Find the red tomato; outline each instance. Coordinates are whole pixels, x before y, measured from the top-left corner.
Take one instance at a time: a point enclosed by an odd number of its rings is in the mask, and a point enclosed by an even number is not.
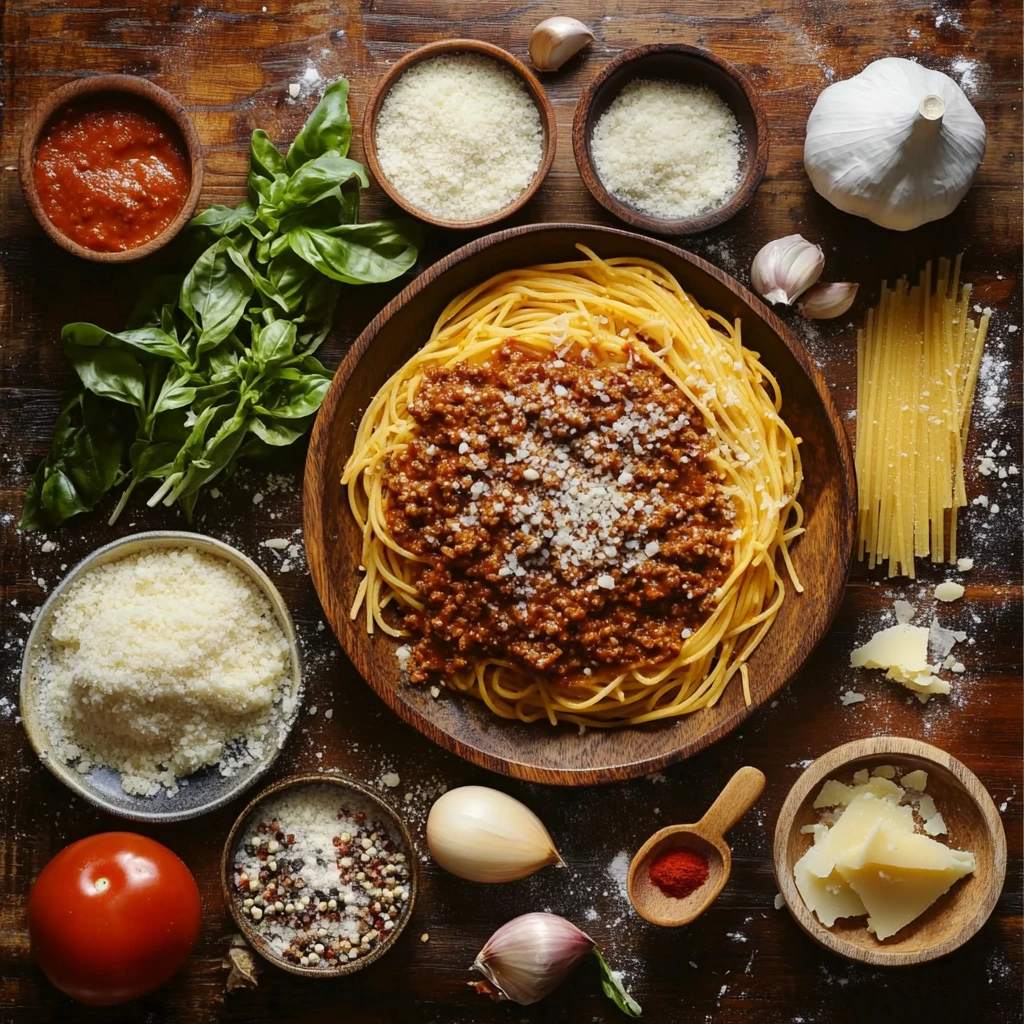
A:
[[[199,892],[191,872],[173,852],[152,839],[134,833],[112,832],[87,837],[66,847],[49,862],[34,883],[28,899],[28,927],[33,954],[44,973],[62,992],[83,1002],[95,1005],[112,1005],[138,998],[163,984],[185,963],[198,938],[201,916]]]

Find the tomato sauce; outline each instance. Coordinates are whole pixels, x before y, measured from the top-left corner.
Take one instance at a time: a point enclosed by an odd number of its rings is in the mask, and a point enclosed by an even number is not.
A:
[[[38,145],[34,165],[34,181],[43,209],[54,227],[71,240],[93,251],[114,252],[136,248],[159,236],[169,226],[185,203],[190,187],[190,169],[180,134],[171,120],[144,104],[135,105],[119,99],[116,106],[102,99],[88,104],[72,104],[60,111],[50,123]]]

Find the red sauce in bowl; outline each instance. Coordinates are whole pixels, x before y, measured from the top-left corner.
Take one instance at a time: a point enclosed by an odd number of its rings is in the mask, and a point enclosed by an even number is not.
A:
[[[190,185],[190,169],[183,140],[172,120],[153,107],[121,97],[101,97],[88,103],[72,103],[57,113],[38,142],[33,169],[34,183],[43,209],[56,230],[81,246],[95,251],[114,252],[137,248],[162,234],[174,220],[186,201]]]

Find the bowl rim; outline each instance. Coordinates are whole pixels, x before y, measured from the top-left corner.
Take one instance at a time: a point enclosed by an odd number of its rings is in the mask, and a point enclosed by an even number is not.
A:
[[[221,892],[227,909],[249,946],[269,963],[291,974],[312,978],[339,978],[355,973],[380,959],[393,947],[411,919],[419,886],[419,866],[414,844],[407,825],[394,807],[367,783],[337,772],[325,772],[321,774],[308,773],[288,776],[266,787],[250,800],[234,821],[223,846],[219,866]],[[267,798],[292,788],[325,783],[340,786],[358,794],[379,807],[397,826],[404,844],[410,872],[409,895],[406,911],[385,942],[378,945],[365,957],[326,969],[291,964],[272,952],[253,930],[251,921],[246,921],[239,908],[229,881],[229,873],[232,869],[232,854],[239,831],[253,811]]]
[[[184,107],[173,95],[146,78],[124,74],[97,74],[75,79],[55,89],[42,98],[30,111],[22,131],[18,160],[20,184],[27,204],[42,229],[51,240],[73,255],[95,262],[112,264],[132,262],[143,258],[166,246],[190,220],[199,202],[203,184],[204,164],[202,145],[194,124]],[[174,219],[160,235],[137,247],[111,252],[92,250],[71,239],[54,226],[44,210],[34,183],[34,169],[36,152],[41,135],[56,112],[76,99],[104,93],[125,94],[145,101],[156,107],[176,125],[186,149],[186,156],[190,165],[190,186],[184,202]]]
[[[61,783],[85,801],[117,817],[138,822],[165,823],[190,820],[229,803],[254,784],[276,761],[298,717],[301,703],[302,662],[300,649],[289,609],[277,588],[258,564],[247,555],[223,541],[204,535],[186,531],[158,530],[131,534],[103,545],[89,553],[67,572],[40,607],[24,648],[19,680],[19,714],[31,747],[39,759]],[[37,653],[46,642],[49,622],[56,605],[74,582],[99,565],[118,561],[117,552],[126,547],[132,547],[121,558],[150,547],[191,547],[224,559],[245,573],[268,599],[288,643],[291,674],[291,694],[296,702],[291,716],[280,715],[284,728],[280,743],[275,743],[269,755],[258,764],[242,785],[226,786],[221,794],[199,807],[153,811],[130,811],[109,802],[101,792],[86,783],[87,777],[50,753],[52,745],[44,724],[37,720],[37,708],[29,704]],[[241,772],[232,778],[241,779]]]
[[[758,705],[741,708],[681,748],[610,767],[547,767],[505,758],[469,744],[430,721],[400,698],[394,687],[375,684],[350,655],[323,597],[330,591],[330,576],[323,556],[326,546],[322,486],[332,469],[322,470],[329,426],[356,367],[385,323],[402,307],[458,263],[473,259],[479,252],[521,235],[539,235],[552,231],[572,231],[584,242],[593,234],[640,241],[690,263],[737,294],[777,336],[808,379],[821,404],[838,451],[837,468],[841,481],[842,527],[835,539],[836,567],[824,597],[827,611],[814,642],[794,672],[803,666],[812,649],[824,638],[840,607],[852,563],[856,514],[856,484],[852,445],[823,376],[800,341],[763,301],[724,271],[667,240],[649,237],[617,227],[591,223],[547,222],[505,228],[465,244],[431,265],[414,279],[374,317],[350,347],[337,370],[311,432],[303,486],[304,541],[311,577],[332,629],[357,672],[391,710],[434,743],[475,765],[531,782],[568,787],[615,782],[646,775],[699,752],[740,726]],[[505,720],[495,719],[495,728]]]
[[[759,94],[748,77],[735,65],[709,50],[685,44],[660,43],[636,46],[605,65],[580,96],[575,111],[572,128],[573,153],[580,175],[591,194],[605,209],[632,226],[659,235],[675,236],[699,234],[724,223],[733,217],[751,201],[764,176],[769,152],[769,131],[763,104]],[[753,153],[749,155],[746,172],[732,196],[722,205],[708,212],[687,218],[659,218],[646,214],[613,196],[607,189],[598,174],[591,155],[592,113],[596,100],[611,77],[627,66],[660,55],[675,56],[689,62],[710,64],[722,71],[737,85],[751,107],[755,126]]]
[[[436,40],[406,54],[392,65],[378,81],[365,108],[362,123],[362,145],[367,164],[375,181],[392,201],[407,213],[431,225],[451,230],[474,230],[494,224],[517,212],[536,194],[552,166],[557,144],[557,125],[552,105],[541,83],[525,64],[508,51],[485,41],[467,38]],[[448,220],[429,213],[414,205],[395,188],[384,173],[379,162],[376,141],[377,120],[385,99],[400,77],[414,65],[431,58],[462,53],[476,54],[490,57],[509,69],[525,86],[537,108],[541,121],[543,136],[541,160],[532,180],[525,190],[508,205],[491,214],[469,221]]]
[[[790,789],[779,812],[773,840],[773,870],[779,890],[793,919],[809,937],[832,952],[854,961],[882,967],[899,967],[928,962],[953,952],[972,938],[989,919],[1004,888],[1007,864],[1007,850],[1004,826],[990,794],[975,774],[955,757],[935,745],[907,737],[885,735],[850,741],[823,753],[804,770]],[[880,944],[877,949],[860,947],[821,924],[807,907],[796,888],[788,862],[788,844],[800,808],[815,788],[827,778],[857,761],[888,758],[896,760],[910,758],[927,762],[952,774],[959,782],[979,812],[990,837],[995,871],[988,881],[985,894],[973,916],[953,936],[916,951],[895,950]]]

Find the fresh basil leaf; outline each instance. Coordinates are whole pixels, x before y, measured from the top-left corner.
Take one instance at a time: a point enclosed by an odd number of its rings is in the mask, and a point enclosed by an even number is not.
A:
[[[196,395],[196,388],[190,385],[190,375],[184,371],[176,375],[172,374],[165,378],[153,407],[153,415],[164,412],[189,406],[194,400]]]
[[[623,1013],[630,1017],[637,1018],[641,1016],[642,1010],[640,1006],[629,994],[625,989],[619,976],[613,972],[596,946],[593,951],[599,963],[602,989],[604,993]]]
[[[289,149],[287,156],[287,167],[292,172],[311,160],[329,151],[336,151],[341,157],[347,154],[352,132],[352,127],[347,104],[349,84],[345,79],[339,79],[326,89],[322,98]]]
[[[249,177],[251,183],[254,175],[261,180],[273,182],[278,176],[287,177],[289,172],[286,162],[272,142],[266,132],[261,129],[256,129],[252,134],[250,144],[250,160]]]
[[[304,164],[290,177],[285,187],[276,212],[282,215],[297,209],[310,207],[335,192],[350,181],[356,182],[362,187],[368,187],[369,181],[365,170],[361,164],[332,152],[328,152]]]
[[[236,248],[230,239],[222,238],[208,248],[187,274],[181,288],[180,307],[200,330],[196,350],[197,354],[215,347],[231,333],[244,313],[246,304],[253,290],[252,279],[230,254]]]
[[[182,483],[175,488],[174,497],[176,499],[193,494],[202,486],[222,471],[233,458],[244,437],[251,418],[247,413],[240,411],[223,423],[198,456],[192,460],[192,465]]]
[[[190,233],[199,233],[208,238],[220,238],[234,233],[238,228],[252,223],[256,218],[256,207],[248,200],[238,206],[230,207],[223,205],[216,205],[208,208],[191,220],[186,230]]]
[[[319,409],[330,385],[330,378],[318,376],[304,376],[297,380],[276,379],[268,389],[260,403],[254,406],[254,412],[276,419],[295,419],[311,415]]]
[[[293,355],[296,339],[296,326],[292,321],[277,320],[261,329],[254,327],[252,351],[255,358],[261,366],[272,366],[282,363]]]
[[[151,355],[169,359],[179,367],[186,370],[190,368],[191,362],[189,355],[174,336],[158,327],[144,327],[117,333],[113,336],[125,344]]]
[[[301,228],[290,231],[286,237],[293,251],[327,277],[346,283],[378,283],[392,280],[413,266],[418,254],[418,245],[413,233],[397,222],[381,221],[365,224],[341,225],[328,229]]]
[[[117,410],[88,392],[78,392],[65,399],[57,418],[50,452],[37,468],[25,496],[19,528],[26,530],[57,526],[75,514],[91,510],[115,484],[123,448],[116,416]]]
[[[64,352],[74,367],[84,387],[100,397],[145,409],[145,374],[136,356],[123,347],[106,347],[103,343],[113,336],[91,324],[68,324],[62,332]]]
[[[296,349],[308,353],[315,352],[330,331],[339,291],[341,287],[340,283],[319,274],[315,274],[315,279],[305,291],[302,312],[297,319],[298,329]]]
[[[286,312],[291,313],[297,312],[307,299],[309,289],[315,287],[323,278],[318,276],[313,268],[289,249],[269,262],[266,273],[267,280],[277,300],[282,304]]]
[[[129,451],[129,460],[134,470],[134,480],[138,483],[148,479],[161,478],[169,475],[181,445],[173,442],[163,442],[153,443],[145,439],[140,439],[133,444]]]
[[[313,417],[307,417],[296,420],[275,420],[271,418],[265,420],[255,416],[249,423],[249,430],[265,444],[274,447],[280,447],[292,444],[306,433],[312,422]]]

